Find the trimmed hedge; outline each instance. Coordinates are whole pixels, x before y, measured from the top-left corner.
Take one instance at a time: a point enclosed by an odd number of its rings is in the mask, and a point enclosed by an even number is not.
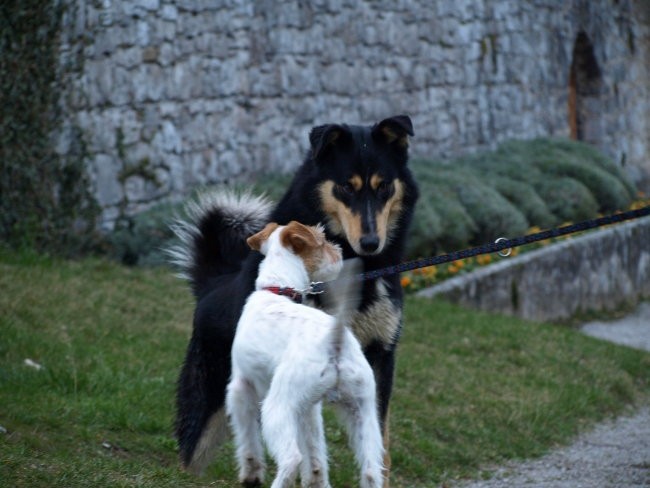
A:
[[[544,201],[535,191],[532,185],[523,181],[518,181],[511,179],[506,176],[500,176],[484,175],[485,182],[492,187],[504,197],[516,208],[524,215],[528,222],[535,222],[538,227],[551,227],[556,219]]]
[[[182,216],[184,204],[162,203],[146,211],[130,217],[124,217],[117,221],[113,232],[107,236],[107,247],[109,255],[127,265],[134,265],[153,266],[166,264],[168,260],[165,254],[165,249],[169,248],[171,244],[175,242],[175,237],[170,225],[174,218]]]
[[[528,221],[524,215],[493,187],[489,186],[486,180],[474,174],[470,169],[446,164],[442,165],[415,159],[412,167],[419,184],[423,202],[432,197],[441,210],[438,214],[443,223],[441,231],[435,240],[426,237],[426,233],[423,234],[424,242],[418,245],[423,249],[446,250],[478,243],[483,238],[493,240],[510,232],[522,233],[528,228]],[[457,216],[446,211],[449,205],[461,206],[470,220],[455,221]],[[422,209],[417,207],[415,221],[422,219]],[[413,242],[414,247],[419,244]],[[441,198],[447,201],[440,202]]]
[[[511,141],[503,144],[493,151],[484,151],[445,162],[414,158],[410,164],[420,188],[421,197],[416,209],[408,251],[409,257],[427,256],[490,242],[499,237],[515,237],[525,233],[530,227],[548,228],[570,221],[575,222],[595,217],[599,212],[608,213],[628,208],[635,195],[635,189],[618,168],[593,147],[575,141],[545,138],[528,141]],[[173,237],[168,227],[172,214],[182,215],[182,205],[167,204],[123,221],[111,238],[111,247],[114,256],[128,264],[157,264],[165,261],[161,249],[169,245]],[[290,182],[291,175],[262,175],[253,185],[253,193],[265,193],[277,202]]]
[[[196,199],[198,192],[210,190],[210,188],[197,188],[185,201],[176,203],[166,202],[154,206],[148,210],[132,216],[123,215],[116,223],[114,230],[107,236],[106,241],[107,252],[109,256],[128,265],[139,265],[150,266],[165,265],[169,260],[164,251],[176,243],[176,238],[170,226],[174,220],[187,218],[185,211],[186,201]],[[279,174],[264,174],[256,181],[248,185],[236,184],[235,189],[250,191],[254,194],[264,194],[273,201],[279,202],[290,182],[291,175]]]
[[[635,197],[635,189],[618,167],[592,146],[567,139],[540,138],[527,141],[508,141],[494,150],[457,158],[449,162],[413,160],[412,168],[422,187],[422,199],[430,198],[437,199],[432,192],[436,185],[444,184],[453,198],[460,202],[477,225],[473,229],[471,224],[463,227],[468,238],[459,241],[458,222],[447,213],[438,213],[444,230],[441,234],[438,225],[429,237],[421,231],[412,236],[410,255],[424,255],[423,249],[451,251],[462,247],[489,242],[500,236],[515,237],[530,227],[548,228],[569,221],[575,222],[595,217],[599,213],[609,213],[627,208]],[[416,210],[416,221],[421,219],[421,207]],[[456,174],[450,177],[450,171]]]

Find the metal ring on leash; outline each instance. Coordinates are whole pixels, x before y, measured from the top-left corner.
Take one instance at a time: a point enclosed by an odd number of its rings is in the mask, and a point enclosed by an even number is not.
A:
[[[498,255],[502,257],[509,257],[512,253],[512,248],[509,248],[498,251]],[[509,240],[504,237],[500,237],[495,240],[495,244],[499,244],[501,242],[506,242]]]

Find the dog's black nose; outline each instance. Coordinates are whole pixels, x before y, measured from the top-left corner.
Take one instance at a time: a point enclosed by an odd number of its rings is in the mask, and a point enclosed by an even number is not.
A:
[[[365,235],[365,236],[361,237],[360,242],[360,247],[364,252],[369,253],[375,252],[378,248],[380,243],[379,238],[376,234]]]

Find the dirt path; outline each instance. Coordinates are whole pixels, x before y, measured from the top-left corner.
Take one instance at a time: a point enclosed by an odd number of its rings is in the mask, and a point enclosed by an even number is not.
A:
[[[650,487],[650,407],[645,407],[635,413],[598,425],[594,430],[582,435],[571,445],[552,452],[540,459],[518,463],[513,462],[496,470],[494,477],[490,480],[459,484],[457,488],[495,488],[514,487],[537,488],[609,488]],[[583,332],[589,335],[628,346],[650,351],[650,303],[642,303],[635,312],[624,318],[610,322],[592,322],[582,327]]]

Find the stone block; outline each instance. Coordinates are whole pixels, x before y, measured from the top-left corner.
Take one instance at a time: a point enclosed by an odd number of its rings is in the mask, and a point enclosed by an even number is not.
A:
[[[131,203],[145,201],[147,200],[146,195],[146,181],[142,176],[138,175],[135,175],[128,177],[124,183],[124,191],[127,202]]]
[[[179,154],[183,151],[183,143],[173,122],[165,120],[162,125],[162,139],[161,146],[163,150],[174,153]]]
[[[150,41],[150,26],[147,20],[139,20],[136,24],[136,44],[143,47],[148,45]]]
[[[157,11],[160,7],[160,0],[135,0],[136,5],[140,6],[146,10],[153,11]]]
[[[117,119],[114,123],[116,127],[120,130],[122,139],[121,143],[125,145],[134,144],[140,140],[142,123],[139,119],[137,112],[135,110],[131,109],[124,110],[120,109]]]
[[[164,165],[168,168],[169,182],[169,190],[172,195],[182,195],[188,186],[186,180],[185,167],[181,156],[173,154],[166,154],[163,158]]]
[[[144,102],[154,102],[158,101],[163,97],[165,86],[164,82],[165,72],[161,67],[155,64],[143,64],[136,69],[132,70],[130,76],[130,80],[132,87],[134,100],[139,103]]]
[[[157,62],[160,54],[160,49],[156,46],[148,46],[141,50],[141,58],[142,62],[147,63],[152,63]]]
[[[116,50],[115,54],[113,55],[113,59],[116,65],[129,69],[139,65],[142,59],[142,54],[140,48],[136,47],[122,47]]]
[[[107,207],[104,207],[101,212],[100,218],[99,218],[101,230],[105,232],[111,232],[114,228],[115,222],[118,218],[120,214],[120,209],[115,206],[111,206]]]
[[[201,0],[176,0],[176,4],[179,11],[184,11],[192,13],[198,13],[204,9],[204,3],[208,3]]]
[[[162,67],[166,67],[171,65],[175,61],[176,57],[174,51],[173,44],[170,42],[165,42],[160,45],[159,53],[157,61]]]
[[[133,80],[130,72],[122,67],[114,67],[107,79],[110,79],[110,85],[104,87],[107,91],[106,95],[111,104],[119,106],[128,104],[129,102],[133,101],[132,84]]]
[[[169,70],[165,70],[165,76],[163,80],[163,92],[166,99],[171,100],[186,100],[190,98],[192,73],[189,72],[186,61],[177,63]]]
[[[124,194],[123,188],[119,182],[118,177],[121,168],[121,164],[116,158],[106,154],[97,154],[91,160],[91,172],[94,176],[95,183],[95,194],[99,205],[104,208],[117,204],[122,201]]]
[[[183,141],[183,147],[187,150],[193,151],[194,150],[200,150],[206,147],[208,143],[205,127],[206,122],[205,117],[202,113],[197,113],[187,121],[187,122],[182,128],[182,135],[180,139]]]
[[[163,21],[156,22],[155,27],[155,32],[156,44],[164,41],[175,43],[180,35],[178,31],[178,23],[174,21]]]
[[[172,21],[176,21],[178,18],[178,10],[176,6],[172,4],[163,4],[161,12],[161,18],[165,20]]]

